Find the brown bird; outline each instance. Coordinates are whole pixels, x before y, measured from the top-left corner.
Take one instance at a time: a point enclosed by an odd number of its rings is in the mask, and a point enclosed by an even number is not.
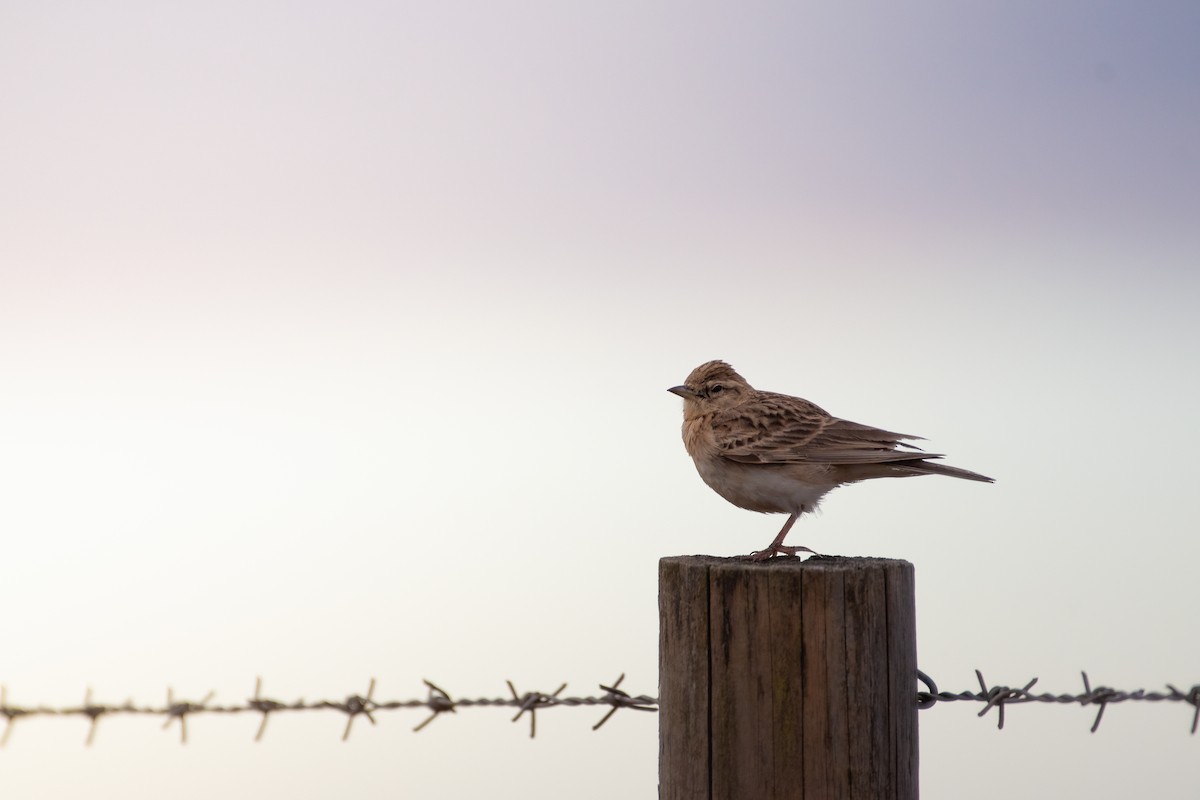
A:
[[[784,546],[784,539],[800,515],[815,510],[823,496],[836,487],[866,479],[934,474],[992,483],[993,479],[971,471],[929,461],[943,457],[904,443],[921,437],[893,432],[833,417],[815,404],[798,397],[756,390],[728,364],[718,360],[699,365],[682,384],[667,390],[684,398],[682,434],[685,446],[704,482],[730,503],[752,511],[790,514],[782,529],[766,549],[750,553],[754,561],[815,550],[800,546]]]

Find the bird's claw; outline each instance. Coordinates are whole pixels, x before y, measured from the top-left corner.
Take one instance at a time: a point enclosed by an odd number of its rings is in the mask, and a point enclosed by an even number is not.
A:
[[[796,556],[798,552],[806,552],[812,554],[815,558],[820,555],[816,551],[804,546],[790,546],[772,543],[768,548],[758,551],[753,551],[750,555],[751,560],[757,562],[763,562],[781,556]]]

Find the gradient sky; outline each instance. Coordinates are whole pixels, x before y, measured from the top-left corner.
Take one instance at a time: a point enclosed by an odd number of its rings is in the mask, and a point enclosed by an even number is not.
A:
[[[89,685],[100,702],[161,702],[169,684],[182,698],[240,702],[261,674],[276,699],[345,697],[376,676],[383,699],[420,697],[427,677],[458,696],[504,696],[508,678],[520,688],[586,694],[625,671],[631,692],[657,692],[656,559],[667,554],[741,554],[764,546],[783,521],[734,509],[702,485],[679,441],[679,400],[665,393],[701,361],[724,357],[758,387],[805,396],[843,418],[924,435],[948,462],[997,477],[995,486],[939,479],[871,483],[834,492],[790,537],[823,552],[905,558],[917,565],[919,662],[945,689],[973,689],[975,667],[994,682],[1078,692],[1079,675],[1123,690],[1200,683],[1192,454],[1200,448],[1200,6],[1159,2],[808,3],[0,3],[0,677],[13,704],[78,704]],[[535,742],[501,710],[463,712],[412,735],[421,712],[385,714],[343,744],[336,714],[275,719],[257,746],[252,718],[194,718],[187,748],[149,719],[104,719],[91,749],[81,720],[21,720],[0,757],[4,798],[262,796],[493,797],[499,785],[537,797],[654,797],[658,732],[653,718],[626,711],[592,734],[596,713],[563,709],[543,713]],[[1200,765],[1188,707],[1128,704],[1110,708],[1093,736],[1090,709],[1015,707],[1002,733],[966,705],[921,713],[923,797],[1195,797]]]

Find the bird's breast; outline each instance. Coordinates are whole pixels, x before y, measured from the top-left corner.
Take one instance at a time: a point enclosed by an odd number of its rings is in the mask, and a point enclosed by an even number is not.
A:
[[[712,424],[712,414],[697,414],[689,416],[685,416],[682,428],[682,436],[687,453],[695,460],[712,457],[717,457],[719,450]]]

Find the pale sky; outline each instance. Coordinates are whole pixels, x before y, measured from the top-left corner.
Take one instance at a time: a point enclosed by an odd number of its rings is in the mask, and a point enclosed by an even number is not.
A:
[[[682,554],[740,555],[766,545],[783,520],[737,510],[704,487],[679,441],[680,401],[665,392],[703,360],[725,358],[758,387],[807,397],[840,417],[924,436],[950,463],[997,477],[993,486],[930,477],[839,489],[789,539],[828,553],[904,558],[916,564],[919,664],[949,690],[973,689],[975,667],[995,682],[1077,693],[1080,671],[1121,690],[1200,684],[1192,452],[1200,451],[1200,46],[1200,7],[1190,2],[807,3],[465,2],[0,3],[0,679],[14,705],[77,705],[89,685],[100,702],[160,703],[166,694],[240,703],[261,674],[276,700],[343,698],[378,678],[377,698],[423,697],[426,677],[460,697],[504,696],[506,686],[588,695],[623,671],[632,693],[657,693],[657,558]],[[385,713],[343,743],[336,713],[275,718],[257,746],[252,717],[192,719],[186,748],[152,719],[104,719],[90,749],[83,720],[20,720],[0,758],[3,798],[414,797],[655,797],[656,719],[624,711],[594,734],[595,710],[551,709],[540,714],[536,741],[503,710],[463,711],[413,735],[422,711]],[[1200,743],[1181,704],[1111,706],[1095,735],[1090,709],[1022,706],[1009,711],[1004,732],[965,704],[920,714],[922,797],[1193,798],[1200,783]]]

